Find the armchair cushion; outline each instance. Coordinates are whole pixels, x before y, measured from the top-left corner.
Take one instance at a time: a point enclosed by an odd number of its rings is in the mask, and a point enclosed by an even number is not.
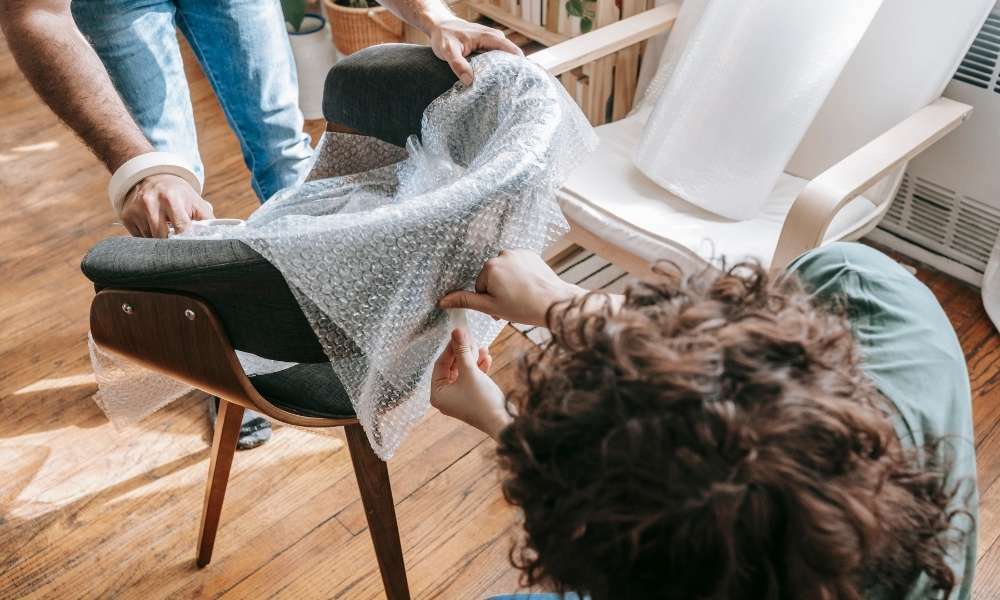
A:
[[[766,267],[773,256],[785,217],[795,199],[809,181],[784,173],[757,217],[744,221],[733,221],[701,209],[672,195],[636,169],[631,158],[641,134],[643,120],[632,117],[596,129],[601,141],[599,149],[574,171],[560,193],[560,201],[563,211],[572,223],[596,235],[613,247],[622,248],[648,265],[659,260],[671,260],[682,265],[694,266],[724,255],[730,262],[747,258],[758,258]],[[860,237],[882,214],[883,209],[864,197],[859,197],[838,213],[827,233],[826,241]]]
[[[354,418],[355,412],[347,393],[329,362],[312,364],[300,364],[278,372],[253,376],[249,378],[256,390],[270,402],[290,412],[311,417],[334,418]]]

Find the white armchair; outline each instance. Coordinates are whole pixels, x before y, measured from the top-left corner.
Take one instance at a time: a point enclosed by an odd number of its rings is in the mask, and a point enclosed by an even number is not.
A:
[[[889,207],[907,162],[962,123],[972,111],[972,107],[941,97],[941,93],[992,6],[994,0],[961,0],[945,3],[935,0],[886,0],[761,211],[753,220],[732,221],[705,211],[673,195],[643,175],[631,161],[645,124],[642,112],[596,129],[602,146],[580,166],[560,193],[560,202],[571,227],[567,240],[597,253],[635,274],[644,273],[654,261],[667,258],[683,266],[700,266],[721,255],[730,259],[755,258],[767,266],[781,269],[802,252],[835,240],[858,239],[876,226]],[[532,54],[530,58],[556,75],[669,30],[677,18],[681,2],[673,2]]]

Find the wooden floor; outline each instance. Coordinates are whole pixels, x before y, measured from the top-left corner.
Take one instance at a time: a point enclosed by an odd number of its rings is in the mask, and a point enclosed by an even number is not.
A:
[[[180,598],[195,597],[380,598],[382,591],[349,458],[339,438],[322,438],[281,426],[267,446],[237,455],[212,565],[200,571],[193,564],[196,532],[207,466],[209,435],[204,397],[192,396],[147,419],[131,431],[115,431],[91,400],[95,389],[86,350],[87,314],[93,290],[77,269],[82,256],[98,239],[121,234],[106,203],[107,173],[33,95],[0,42],[0,282],[0,545],[0,598]],[[517,512],[506,507],[498,488],[492,444],[480,434],[432,411],[406,440],[390,467],[411,588],[417,598],[471,599],[515,589],[518,575],[508,566],[507,553],[517,529]],[[976,395],[975,408],[982,502],[979,598],[1000,598],[1000,341],[985,318],[975,291],[938,274],[920,271],[948,311],[965,347]],[[237,144],[201,75],[191,72],[201,148],[208,174],[206,193],[220,217],[246,217],[256,206]],[[512,358],[533,346],[522,334],[508,327],[494,348],[496,377],[507,387],[512,379]]]

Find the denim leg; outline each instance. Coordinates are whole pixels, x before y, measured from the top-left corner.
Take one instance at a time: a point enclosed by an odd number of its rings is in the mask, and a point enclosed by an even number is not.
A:
[[[190,43],[215,91],[230,124],[239,139],[246,163],[251,172],[253,188],[262,202],[281,189],[304,178],[312,152],[309,138],[303,131],[303,118],[298,106],[298,90],[294,62],[278,0],[177,0],[177,24]]]
[[[187,159],[202,180],[203,170],[198,150],[195,126],[190,96],[175,29],[175,8],[171,1],[101,0],[73,0],[71,7],[75,22],[101,59],[121,98],[154,148],[175,153]]]

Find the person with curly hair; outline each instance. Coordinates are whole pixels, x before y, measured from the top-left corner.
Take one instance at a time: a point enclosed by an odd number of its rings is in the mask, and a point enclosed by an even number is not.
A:
[[[473,292],[453,292],[439,302],[443,308],[470,308],[510,321],[547,326],[554,337],[545,347],[522,358],[518,380],[507,398],[487,374],[492,360],[487,350],[474,348],[467,332],[458,329],[433,369],[431,403],[441,411],[477,427],[497,440],[504,497],[523,512],[524,535],[510,553],[525,586],[552,588],[560,594],[529,597],[613,599],[969,598],[975,564],[977,503],[970,384],[961,347],[947,317],[930,291],[892,259],[864,245],[838,243],[804,254],[786,272],[774,278],[753,262],[688,274],[670,265],[657,265],[655,277],[632,286],[623,296],[589,292],[561,281],[536,254],[506,250],[485,265]]]

